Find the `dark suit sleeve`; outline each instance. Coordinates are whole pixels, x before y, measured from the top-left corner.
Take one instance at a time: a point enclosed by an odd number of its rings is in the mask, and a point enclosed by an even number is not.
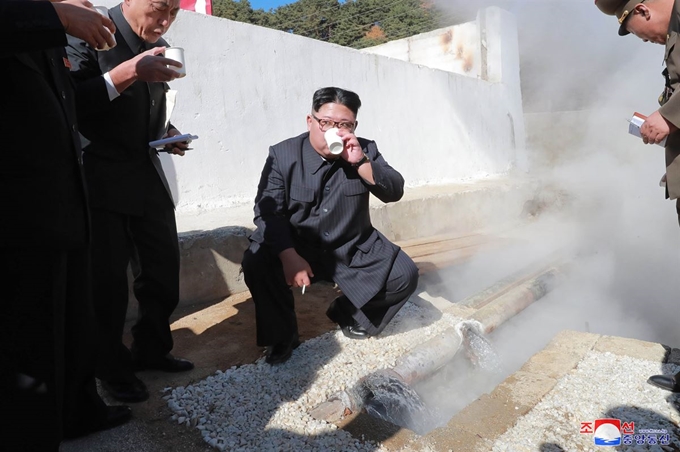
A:
[[[68,35],[68,45],[66,49],[69,60],[72,66],[71,70],[71,74],[76,84],[76,103],[79,117],[100,113],[108,109],[111,103],[106,86],[98,61],[98,56],[96,51],[83,40]]]
[[[402,198],[404,191],[404,180],[400,173],[393,169],[385,160],[378,150],[374,141],[366,141],[362,139],[361,142],[363,150],[369,157],[372,168],[375,185],[368,185],[369,191],[378,198],[385,203],[398,201]]]
[[[20,1],[0,0],[0,57],[7,57],[18,53],[41,50],[58,47],[64,47],[66,43],[66,37],[64,29],[54,8],[49,1]]]
[[[294,247],[294,243],[291,234],[290,223],[287,216],[286,191],[284,179],[278,166],[276,155],[271,147],[262,173],[254,208],[255,215],[254,220],[257,230],[253,238],[257,241],[266,244],[277,254],[286,249]]]

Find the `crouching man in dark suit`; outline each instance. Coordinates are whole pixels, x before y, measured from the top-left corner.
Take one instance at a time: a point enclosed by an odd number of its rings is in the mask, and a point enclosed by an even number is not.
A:
[[[299,340],[292,287],[305,287],[318,280],[335,281],[344,294],[333,301],[327,312],[329,318],[339,324],[345,337],[363,339],[380,334],[385,327],[415,290],[418,278],[418,269],[407,255],[372,226],[369,214],[369,197],[371,193],[384,202],[398,201],[403,195],[404,178],[387,163],[379,152],[375,142],[355,136],[356,119],[361,103],[357,93],[330,86],[314,92],[311,114],[307,116],[308,132],[271,147],[262,174],[254,206],[256,230],[250,238],[251,245],[244,255],[242,264],[245,278],[256,306],[257,343],[268,348],[266,360],[269,364],[281,363],[289,359]],[[341,155],[331,154],[323,134],[331,128],[337,128],[344,145]]]

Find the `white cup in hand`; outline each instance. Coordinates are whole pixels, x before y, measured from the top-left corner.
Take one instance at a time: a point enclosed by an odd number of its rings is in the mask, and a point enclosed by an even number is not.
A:
[[[337,128],[332,128],[325,132],[324,136],[331,154],[337,155],[341,154],[344,148],[344,144],[341,137],[336,133],[340,130]]]
[[[186,73],[184,57],[184,52],[183,48],[179,47],[167,47],[165,50],[164,55],[166,58],[171,59],[178,62],[182,64],[182,67],[180,68],[176,66],[168,65],[168,69],[169,68],[175,71],[179,74],[179,78],[186,76]]]
[[[114,46],[109,46],[108,43],[105,43],[103,48],[97,48],[94,50],[101,51],[107,51],[114,47],[115,47],[116,44],[115,35],[112,34],[108,28],[104,27],[109,34],[111,34],[111,36],[114,42]],[[107,8],[103,6],[94,6],[93,8],[98,12],[105,17],[109,18],[109,13]]]

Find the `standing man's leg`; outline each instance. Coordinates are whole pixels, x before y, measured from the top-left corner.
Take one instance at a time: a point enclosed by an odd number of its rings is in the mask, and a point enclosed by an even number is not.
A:
[[[123,334],[128,304],[128,286],[127,269],[130,259],[131,244],[128,228],[129,219],[127,215],[101,209],[93,208],[91,212],[92,238],[92,301],[96,318],[99,338],[98,363],[96,375],[102,382],[103,387],[116,399],[128,402],[141,402],[149,398],[147,387],[133,373],[131,353],[123,343]]]
[[[647,382],[652,385],[675,393],[680,393],[680,372],[673,375],[654,375],[649,377]],[[676,210],[678,217],[678,221],[680,225],[680,199],[676,199]]]
[[[186,371],[193,368],[193,364],[189,361],[173,357],[169,354],[174,345],[170,328],[170,317],[179,303],[179,277],[180,263],[178,239],[173,205],[155,169],[150,165],[147,189],[143,216],[130,218],[130,229],[136,253],[133,257],[134,292],[139,304],[139,314],[137,322],[132,328],[133,341],[132,352],[137,370],[155,369],[173,372]]]
[[[15,451],[57,451],[62,437],[62,407],[64,395],[64,339],[63,334],[65,287],[65,252],[56,250],[20,248],[16,249],[0,249],[0,285],[3,291],[3,307],[0,318],[0,383],[4,393],[0,400],[0,411],[9,414],[0,425],[0,433],[4,449]]]
[[[65,318],[65,386],[64,409],[64,435],[68,438],[82,436],[97,431],[117,426],[129,420],[131,416],[131,409],[127,406],[107,406],[97,392],[95,376],[97,345],[97,325],[91,300],[91,280],[88,251],[84,248],[67,252],[67,260]]]

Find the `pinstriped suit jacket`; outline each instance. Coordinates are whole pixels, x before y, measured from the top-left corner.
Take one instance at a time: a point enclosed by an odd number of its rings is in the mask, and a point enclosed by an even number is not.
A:
[[[399,249],[372,226],[369,214],[369,197],[371,193],[384,202],[398,201],[403,195],[404,178],[385,161],[373,141],[359,138],[359,143],[370,159],[376,185],[370,185],[361,178],[356,169],[343,160],[325,161],[311,146],[308,132],[271,147],[262,174],[254,207],[256,231],[251,235],[251,240],[267,246],[276,254],[293,246],[301,256],[322,264],[326,272],[338,285],[347,297],[359,308],[376,295],[384,286]]]

